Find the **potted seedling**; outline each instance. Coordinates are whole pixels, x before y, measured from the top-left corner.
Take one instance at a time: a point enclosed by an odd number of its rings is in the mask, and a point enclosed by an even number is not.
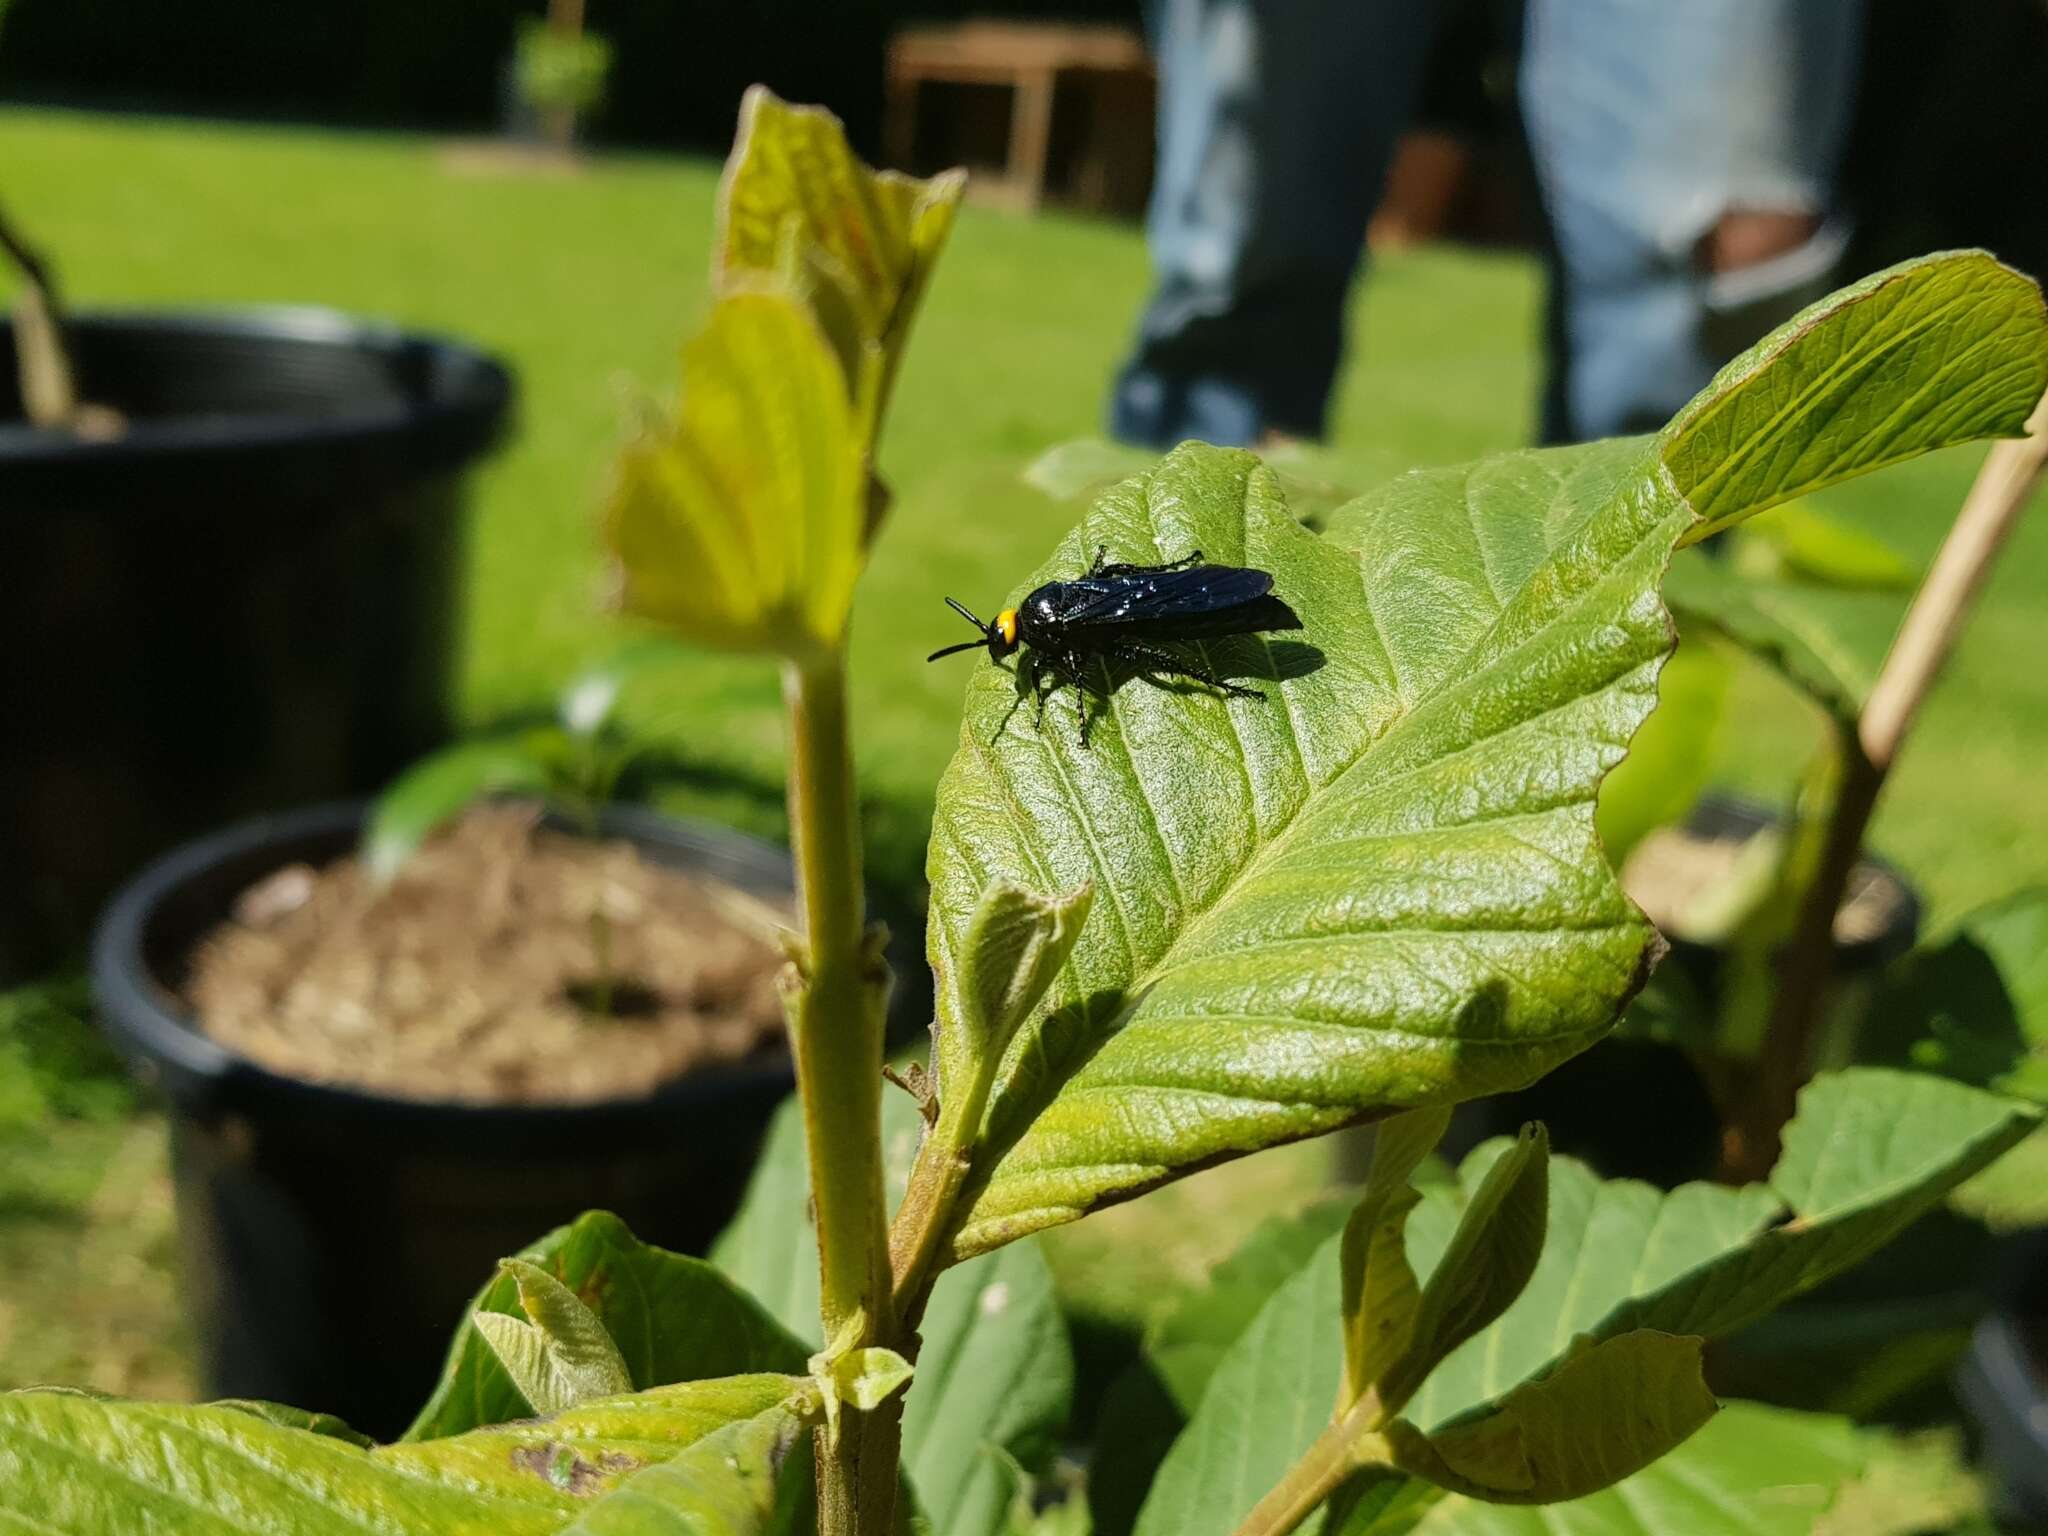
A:
[[[1646,1511],[1695,1536],[1801,1531],[1891,1443],[1843,1419],[1718,1400],[1703,1373],[1705,1345],[1856,1263],[2032,1131],[2038,1109],[1923,1070],[1825,1070],[1803,1089],[1767,1182],[1654,1191],[1552,1155],[1539,1125],[1433,1167],[1453,1105],[1525,1085],[1608,1033],[1658,965],[1665,944],[1620,888],[1593,825],[1599,784],[1650,712],[1674,634],[1659,589],[1673,551],[1829,481],[1962,439],[2016,433],[2048,378],[2048,328],[2034,284],[1977,253],[1907,263],[1825,299],[1738,361],[1665,433],[1401,476],[1306,530],[1255,456],[1191,443],[1103,495],[981,628],[956,753],[936,791],[928,942],[937,998],[929,1059],[883,1078],[888,965],[864,911],[845,678],[852,589],[882,521],[872,453],[908,323],[951,220],[959,183],[877,176],[853,160],[833,120],[752,94],[725,184],[714,298],[673,411],[628,449],[608,523],[630,608],[684,636],[774,654],[785,666],[800,923],[783,981],[798,1087],[710,1264],[659,1252],[593,1213],[509,1256],[458,1326],[441,1382],[404,1438],[379,1446],[307,1411],[246,1402],[185,1408],[40,1391],[0,1397],[0,1511],[63,1532],[167,1518],[422,1530],[820,1532],[827,1536],[1134,1530],[1144,1536],[1641,1530]],[[1152,1396],[1127,1395],[1084,1464],[1054,1462],[1072,1394],[1071,1354],[1037,1234],[1220,1162],[1356,1124],[1374,1128],[1371,1168],[1339,1206],[1268,1225],[1147,1343]],[[1215,581],[1273,623],[1224,627],[1161,573],[1225,569]],[[1078,579],[1145,610],[1083,635]],[[1045,677],[1081,692],[1093,726],[1031,705]],[[1020,608],[1036,592],[1068,625]]]
[[[169,845],[241,814],[371,789],[444,737],[467,470],[500,436],[512,392],[505,369],[474,350],[313,310],[69,315],[45,257],[0,215],[0,267],[17,277],[13,324],[0,329],[0,503],[8,507],[11,597],[0,611],[0,714],[17,725],[0,737],[0,777],[8,786],[0,846],[12,893],[0,914],[0,976],[29,976],[83,942],[92,914],[115,884]]]
[[[1864,836],[1892,766],[2040,472],[2048,411],[2036,410],[2028,439],[1994,446],[1924,580],[1859,531],[1805,508],[1769,539],[1738,529],[1733,551],[1680,553],[1666,584],[1692,670],[1669,669],[1648,755],[1627,763],[1603,793],[1602,826],[1625,879],[1678,947],[1614,1039],[1493,1112],[1561,1119],[1564,1140],[1607,1169],[1668,1182],[1712,1170],[1737,1181],[1768,1167],[1798,1088],[1818,1065],[1863,1062],[1915,1068],[2041,1100],[2036,1063],[2048,1021],[2034,972],[2043,896],[2033,888],[1991,901],[1914,948],[1918,906],[1904,877],[1864,849]],[[2021,1426],[2048,1394],[2022,1340],[2042,1310],[2015,1250],[1993,1244],[1992,1234],[2048,1223],[2032,1148],[1870,1268],[1725,1348],[1725,1369],[1749,1391],[1866,1414],[1930,1400],[1950,1366],[1974,1347],[1970,1393],[1990,1421]],[[1698,789],[1730,656],[1772,668],[1807,698],[1825,725],[1824,746],[1803,777],[1790,814],[1776,822],[1709,798],[1680,826],[1649,830],[1686,809]],[[2031,1448],[2007,1460],[2009,1481],[2025,1481]],[[1987,1300],[2016,1296],[2016,1310],[1984,1318]]]
[[[513,84],[520,102],[537,116],[551,149],[565,157],[574,151],[578,122],[601,105],[611,64],[611,46],[606,39],[584,28],[584,0],[551,0],[545,19],[526,18],[521,22],[513,65]]]
[[[170,1101],[184,1271],[208,1389],[220,1396],[294,1398],[321,1386],[353,1422],[395,1433],[432,1380],[447,1312],[469,1295],[478,1268],[574,1213],[602,1202],[666,1246],[700,1252],[735,1208],[758,1135],[791,1081],[774,981],[793,891],[787,854],[723,828],[675,819],[614,799],[621,776],[652,739],[619,724],[616,706],[633,678],[676,660],[679,647],[658,637],[632,641],[584,670],[562,691],[555,720],[456,744],[415,763],[374,801],[263,818],[191,844],[142,873],[112,904],[95,947],[94,978],[102,1020]],[[339,1281],[341,1257],[372,1243],[404,1256],[371,1280]]]

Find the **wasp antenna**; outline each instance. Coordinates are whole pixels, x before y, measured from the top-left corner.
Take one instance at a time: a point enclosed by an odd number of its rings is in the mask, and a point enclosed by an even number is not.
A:
[[[979,649],[987,642],[978,639],[944,647],[930,654],[927,658],[928,662],[937,660],[956,653],[972,649]]]
[[[944,600],[953,610],[972,624],[978,629],[986,632],[988,626],[962,604],[951,596],[947,596]]]

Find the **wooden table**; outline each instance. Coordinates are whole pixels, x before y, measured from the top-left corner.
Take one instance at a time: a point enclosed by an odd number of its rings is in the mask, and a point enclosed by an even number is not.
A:
[[[917,93],[927,83],[1007,86],[1012,93],[1007,163],[1001,176],[977,178],[976,194],[1030,210],[1044,202],[1056,96],[1063,76],[1084,76],[1095,85],[1140,84],[1146,100],[1144,142],[1150,143],[1149,99],[1154,68],[1140,35],[1126,28],[1107,25],[1046,25],[985,20],[905,30],[892,39],[888,57],[886,147],[892,165],[914,166]]]

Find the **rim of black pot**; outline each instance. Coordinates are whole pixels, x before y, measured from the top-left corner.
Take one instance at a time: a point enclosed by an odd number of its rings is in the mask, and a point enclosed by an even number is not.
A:
[[[1876,970],[1909,951],[1917,940],[1922,912],[1919,892],[1901,869],[1866,848],[1858,859],[1858,866],[1881,874],[1893,881],[1902,896],[1898,910],[1888,928],[1874,936],[1835,946],[1836,968],[1845,975],[1864,975]],[[1783,825],[1787,819],[1781,811],[1743,796],[1716,791],[1702,795],[1682,825],[1687,832],[1705,839],[1743,841],[1770,827]],[[1714,948],[1679,936],[1668,936],[1674,953],[1709,953]]]
[[[127,491],[137,516],[175,496],[188,476],[211,477],[232,466],[239,495],[274,477],[304,489],[418,478],[458,468],[489,450],[503,435],[515,397],[512,373],[500,359],[463,342],[314,305],[91,311],[70,315],[66,324],[82,399],[116,405],[135,398],[145,366],[151,389],[178,394],[177,378],[204,379],[212,404],[193,412],[140,411],[117,438],[98,440],[28,426],[18,415],[12,323],[0,317],[0,487],[20,491],[73,486],[82,476]]]
[[[332,858],[353,850],[367,814],[367,802],[341,802],[251,818],[182,845],[147,866],[112,897],[95,930],[89,963],[94,1006],[102,1027],[143,1078],[184,1112],[204,1120],[232,1114],[400,1134],[409,1142],[446,1141],[493,1153],[677,1139],[693,1117],[756,1104],[764,1114],[795,1086],[791,1059],[780,1040],[752,1057],[684,1074],[643,1096],[584,1102],[499,1104],[396,1097],[353,1085],[317,1082],[274,1071],[205,1035],[174,988],[197,939],[228,915],[227,904],[257,879],[297,857]],[[598,833],[630,841],[651,859],[707,874],[762,898],[788,900],[794,871],[787,851],[730,829],[629,806],[612,806],[599,812]]]

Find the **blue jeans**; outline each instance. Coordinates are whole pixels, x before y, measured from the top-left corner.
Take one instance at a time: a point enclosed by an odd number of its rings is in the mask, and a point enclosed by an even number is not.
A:
[[[1716,366],[1826,284],[1847,229],[1831,195],[1854,88],[1863,0],[1528,0],[1521,95],[1552,238],[1551,378],[1543,434],[1553,441],[1659,425],[1706,382]],[[1121,440],[1162,448],[1189,437],[1248,446],[1271,432],[1320,437],[1344,339],[1345,301],[1395,142],[1407,119],[1434,17],[1428,0],[1157,0],[1151,13],[1160,68],[1159,159],[1147,230],[1157,278],[1132,354],[1115,383],[1109,427]],[[1822,224],[1804,247],[1765,263],[1716,276],[1702,269],[1695,248],[1724,211],[1755,208],[1815,213]]]
[[[1657,429],[1698,392],[1721,364],[1829,287],[1850,229],[1833,196],[1860,60],[1863,0],[1529,0],[1519,98],[1552,240],[1552,359],[1543,428],[1546,440],[1571,440]],[[1812,215],[1819,226],[1802,246],[1757,264],[1716,273],[1704,269],[1697,252],[1723,212],[1778,211]]]

